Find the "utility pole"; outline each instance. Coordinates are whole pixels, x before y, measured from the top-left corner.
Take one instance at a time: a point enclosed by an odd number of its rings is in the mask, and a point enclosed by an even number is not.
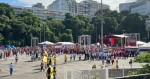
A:
[[[43,29],[40,29],[40,44],[41,42],[41,30]]]
[[[45,40],[45,25],[44,27],[44,42]]]
[[[96,23],[96,41],[95,39],[97,45],[97,21]]]
[[[101,0],[101,48],[103,52],[103,45],[104,47],[103,42],[103,0]]]

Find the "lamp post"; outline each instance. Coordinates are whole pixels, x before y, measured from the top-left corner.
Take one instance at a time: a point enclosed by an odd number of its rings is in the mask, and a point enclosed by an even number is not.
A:
[[[55,36],[55,32],[56,28],[51,28],[54,29],[54,34]]]
[[[97,45],[97,21],[96,23],[96,41],[95,39]]]
[[[44,42],[45,40],[45,35],[46,27],[46,23],[44,21]]]
[[[125,43],[125,47],[126,45],[126,41],[125,32],[124,34],[125,30],[122,30],[123,34],[124,39],[125,37],[125,42],[123,44]]]
[[[101,48],[103,52],[103,0],[101,0]]]
[[[41,33],[42,29],[40,29],[40,44],[41,42]]]

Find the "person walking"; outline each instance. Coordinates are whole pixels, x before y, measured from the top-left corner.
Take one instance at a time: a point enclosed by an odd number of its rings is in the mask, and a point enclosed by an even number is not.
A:
[[[72,61],[72,54],[70,54],[70,61]]]
[[[46,73],[47,79],[50,79],[51,77],[51,68],[49,66]]]
[[[73,57],[73,58],[75,62],[76,55],[74,52]]]
[[[133,64],[132,60],[133,59],[130,59],[129,64],[132,70],[132,62]]]
[[[42,59],[41,66],[41,72],[42,70],[45,71],[44,66],[44,61]]]
[[[79,55],[79,61],[81,61],[81,59],[82,55],[80,53]]]
[[[56,66],[54,66],[53,69],[53,75],[54,79],[56,79]]]
[[[49,65],[52,65],[52,57],[50,55]]]
[[[64,64],[67,63],[67,55],[65,53],[64,60]]]
[[[54,64],[56,67],[56,56],[54,56]]]
[[[118,64],[119,60],[119,58],[116,58],[116,68],[118,69],[119,68]]]
[[[18,58],[17,54],[15,58],[15,62],[17,65]]]
[[[50,63],[49,65],[50,59],[48,56],[47,61],[47,67],[49,67]]]
[[[12,63],[9,65],[10,71],[10,75],[12,76],[14,65]]]

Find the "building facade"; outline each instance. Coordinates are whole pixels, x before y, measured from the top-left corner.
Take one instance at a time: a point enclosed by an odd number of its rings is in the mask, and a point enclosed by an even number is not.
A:
[[[74,0],[56,0],[51,4],[50,4],[47,8],[51,10],[55,10],[63,12],[70,13],[73,15],[82,15],[90,17],[94,16],[97,11],[101,9],[101,3],[96,2],[98,1],[88,0],[84,0],[79,3],[75,3],[77,2]],[[110,9],[110,6],[103,4],[103,9]]]
[[[36,15],[42,19],[52,18],[58,20],[62,20],[66,17],[62,15],[63,13],[62,12],[54,11],[46,9],[37,8],[27,7],[16,6],[12,6],[14,10],[16,13],[20,13],[24,11],[27,11],[32,13]]]
[[[91,18],[94,16],[97,11],[101,9],[101,3],[96,2],[98,1],[89,0],[85,0],[80,2],[81,3],[76,3],[76,1],[74,0],[57,0],[53,1],[49,6],[48,4],[47,9],[44,9],[44,5],[43,7],[42,3],[33,4],[32,7],[27,7],[13,6],[15,12],[19,13],[23,11],[28,11],[33,13],[43,19],[49,18],[53,18],[57,20],[63,20],[65,18],[65,14],[68,13],[69,13],[74,16],[79,15],[83,15],[88,17]],[[111,8],[107,5],[103,4],[103,9],[109,9]]]
[[[125,11],[129,11],[130,13],[131,9],[130,7],[132,3],[122,3],[120,4],[119,5],[119,10],[120,12]]]
[[[53,1],[53,3],[49,5],[48,5],[47,9],[57,11],[65,12],[69,12],[69,0],[57,0]]]
[[[150,14],[150,0],[137,0],[136,2],[128,3],[124,3],[119,5],[119,10],[122,11],[127,10],[131,12],[132,13],[138,13],[144,15]]]
[[[37,3],[35,4],[34,5],[33,3],[32,8],[39,8],[44,9],[45,8],[42,3]]]
[[[77,14],[87,16],[90,18],[92,18],[98,10],[101,10],[101,3],[96,2],[98,1],[88,0],[84,0],[84,1],[79,2],[81,3],[77,3]],[[103,4],[103,9],[110,9],[110,6]]]
[[[150,0],[137,0],[136,2],[132,3],[130,7],[131,7],[131,13],[138,13],[144,15],[150,14]]]

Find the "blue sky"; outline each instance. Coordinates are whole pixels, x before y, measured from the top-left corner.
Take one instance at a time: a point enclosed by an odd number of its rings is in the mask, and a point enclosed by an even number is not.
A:
[[[1,3],[7,3],[11,5],[22,6],[31,6],[29,4],[16,0],[0,0]]]
[[[11,5],[22,6],[32,6],[30,5],[34,4],[38,2],[43,3],[44,6],[47,6],[55,0],[0,0],[0,2],[7,3]],[[119,8],[119,4],[121,3],[132,2],[137,0],[103,0],[103,1],[104,4],[108,4],[110,6],[111,10],[118,10]],[[79,2],[84,0],[75,0],[78,2]],[[93,0],[96,1],[100,2],[102,0]]]

